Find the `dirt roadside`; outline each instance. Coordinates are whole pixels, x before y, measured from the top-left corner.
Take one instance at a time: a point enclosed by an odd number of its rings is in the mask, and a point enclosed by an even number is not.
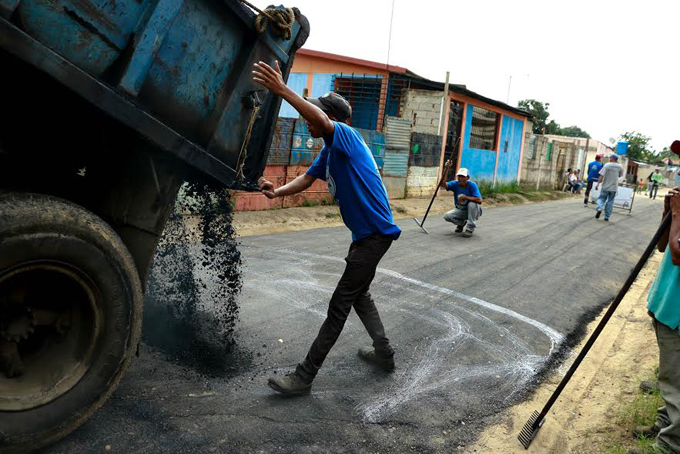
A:
[[[646,310],[646,297],[659,265],[662,254],[657,252],[651,258],[554,406],[528,451],[520,445],[517,436],[533,411],[540,411],[605,312],[606,307],[597,319],[588,326],[586,336],[573,351],[571,357],[558,371],[543,382],[530,399],[507,410],[498,416],[498,422],[483,433],[476,444],[466,447],[464,453],[568,453],[593,454],[610,452],[613,442],[625,446],[633,446],[633,442],[628,433],[618,423],[621,408],[632,400],[642,379],[648,379],[650,371],[658,364],[658,351],[650,320]]]
[[[341,226],[343,225],[337,205],[321,206],[300,207],[259,211],[236,211],[233,215],[233,224],[239,236],[246,236],[312,229],[317,228]],[[565,192],[554,191],[538,192],[531,191],[523,193],[496,194],[484,198],[484,209],[495,207],[555,200],[572,197],[577,197]],[[431,198],[409,198],[405,199],[390,200],[390,203],[395,220],[416,217],[421,219],[426,210]],[[441,215],[453,208],[452,196],[447,193],[436,198],[429,215]]]

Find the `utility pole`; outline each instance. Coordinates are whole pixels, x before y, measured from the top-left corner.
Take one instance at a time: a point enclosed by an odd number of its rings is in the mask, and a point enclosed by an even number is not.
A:
[[[446,104],[448,100],[449,96],[449,81],[450,73],[448,70],[446,73],[445,86],[442,101],[440,108],[439,124],[438,129],[438,135],[442,135],[443,122],[443,118],[446,111]]]

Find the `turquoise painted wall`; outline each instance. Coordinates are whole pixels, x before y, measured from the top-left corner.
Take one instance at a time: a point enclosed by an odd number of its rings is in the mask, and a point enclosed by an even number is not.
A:
[[[298,94],[302,95],[304,90],[307,85],[307,73],[290,73],[288,78],[287,85],[289,87]],[[299,116],[298,112],[287,102],[283,100],[281,106],[279,113],[279,117],[298,118]]]
[[[480,181],[482,180],[493,181],[494,175],[496,156],[496,151],[475,149],[469,147],[470,139],[473,106],[468,103],[466,115],[465,128],[460,166],[469,169],[472,181]]]
[[[499,158],[497,173],[497,182],[509,182],[517,179],[520,162],[523,136],[523,126],[524,122],[504,115],[501,131]]]

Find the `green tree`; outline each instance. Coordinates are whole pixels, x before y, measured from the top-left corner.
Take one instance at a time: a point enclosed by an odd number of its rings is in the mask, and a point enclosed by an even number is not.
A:
[[[518,107],[530,113],[533,118],[533,134],[548,134],[565,136],[590,138],[589,134],[577,126],[571,126],[563,128],[554,120],[548,121],[550,115],[548,109],[551,104],[531,99],[519,100]]]
[[[564,128],[560,128],[559,136],[560,135],[572,137],[592,138],[588,133],[577,126],[573,125],[574,126],[569,126]]]
[[[519,100],[518,107],[526,111],[532,115],[533,127],[533,134],[543,134],[544,128],[546,128],[549,115],[548,108],[550,103],[543,103],[533,99]]]
[[[650,147],[651,137],[642,134],[634,131],[629,132],[625,132],[619,136],[619,141],[628,142],[627,156],[631,159],[638,161],[654,161],[657,157]]]

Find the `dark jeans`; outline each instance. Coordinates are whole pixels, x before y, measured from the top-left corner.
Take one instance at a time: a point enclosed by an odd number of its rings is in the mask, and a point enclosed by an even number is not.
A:
[[[296,372],[306,380],[313,380],[328,354],[340,335],[349,314],[353,307],[371,337],[378,356],[387,357],[393,356],[394,352],[385,334],[383,325],[376,307],[368,290],[375,275],[378,264],[393,242],[393,237],[375,234],[351,244],[346,259],[346,268],[330,301],[327,317],[323,324],[304,361],[297,366]]]
[[[654,198],[655,200],[656,194],[657,196],[659,186],[658,183],[654,183],[651,185],[650,192],[650,198]]]
[[[586,200],[589,196],[593,186],[597,181],[598,180],[588,180],[586,189],[585,194],[585,195]]]

